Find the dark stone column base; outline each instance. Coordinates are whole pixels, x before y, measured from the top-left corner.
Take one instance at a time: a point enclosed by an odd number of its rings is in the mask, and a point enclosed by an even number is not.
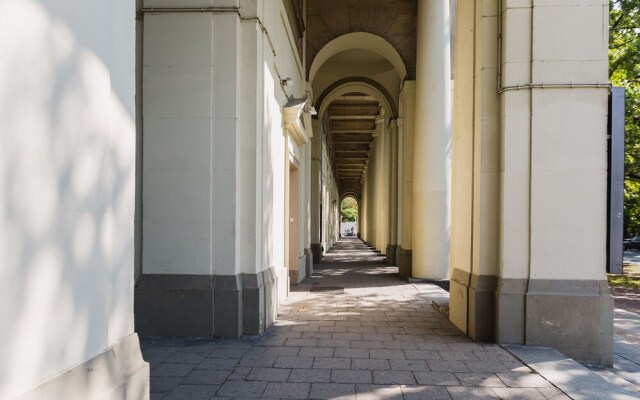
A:
[[[497,282],[497,278],[492,275],[471,275],[469,290],[469,336],[476,341],[494,342],[495,338],[495,293]]]
[[[399,245],[392,244],[388,244],[387,247],[386,253],[387,257],[387,264],[390,265],[396,265],[396,254],[398,246]]]
[[[258,335],[264,332],[265,328],[265,293],[264,276],[262,272],[257,274],[242,274],[242,297],[243,313],[242,317],[243,323],[243,333],[250,335]]]
[[[214,291],[213,276],[207,275],[195,275],[143,274],[140,278],[135,288],[134,314],[135,322],[135,329],[140,335],[155,336],[186,337],[214,337]]]
[[[113,400],[148,400],[150,395],[149,377],[150,373],[149,364],[143,360],[137,334],[133,333],[120,341],[96,357],[61,374],[19,396],[14,400],[67,399],[84,399],[103,398]],[[100,390],[96,390],[97,386]]]
[[[552,347],[576,360],[612,366],[613,356],[613,300],[606,280],[530,280],[526,300],[526,344],[548,346]]]
[[[527,279],[505,279],[499,278],[497,283],[496,296],[496,340],[498,343],[519,344],[524,344],[525,340],[525,307],[526,303],[525,299],[527,283]]]
[[[181,337],[214,337],[237,338],[244,334],[251,335],[260,334],[273,323],[277,314],[278,297],[276,276],[274,267],[256,274],[228,275],[165,275],[161,274],[143,275],[135,289],[135,319],[136,329],[141,335]]]
[[[310,277],[312,275],[313,271],[313,266],[314,262],[313,260],[314,256],[313,252],[311,248],[305,248],[304,252],[305,254],[305,261],[306,259],[305,270],[306,274],[305,275],[306,277]]]
[[[310,247],[313,254],[313,263],[317,263],[321,262],[322,258],[322,247],[320,243],[311,243]]]
[[[214,281],[214,333],[216,337],[229,338],[237,338],[241,336],[243,327],[242,278],[240,275],[216,275]]]
[[[409,277],[412,275],[412,251],[403,249],[399,244],[396,251],[396,264],[398,267],[400,276]]]
[[[497,280],[495,276],[489,275],[474,275],[462,270],[454,268],[450,282],[450,320],[471,338],[477,341],[493,342],[495,338],[495,292]]]

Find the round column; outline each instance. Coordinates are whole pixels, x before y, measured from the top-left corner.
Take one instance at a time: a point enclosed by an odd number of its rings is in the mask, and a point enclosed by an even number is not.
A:
[[[450,186],[451,164],[451,104],[449,0],[419,0],[418,6],[416,93],[416,108],[414,141],[413,226],[413,250],[412,275],[419,278],[444,279],[448,278],[450,246]]]

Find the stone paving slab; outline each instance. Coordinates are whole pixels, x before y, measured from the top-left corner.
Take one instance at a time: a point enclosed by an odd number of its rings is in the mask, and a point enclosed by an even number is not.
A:
[[[440,287],[425,283],[409,283],[397,276],[397,268],[385,265],[382,258],[357,240],[340,241],[316,267],[314,274],[292,290],[290,297],[281,306],[277,320],[263,335],[235,340],[178,339],[143,337],[141,345],[145,359],[151,363],[151,398],[155,400],[190,399],[454,399],[567,399],[564,392],[499,345],[474,342],[460,332],[432,306],[432,300],[446,295]]]

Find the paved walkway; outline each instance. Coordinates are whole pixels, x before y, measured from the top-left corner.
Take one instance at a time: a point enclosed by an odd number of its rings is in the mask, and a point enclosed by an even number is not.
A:
[[[565,394],[498,345],[471,342],[432,307],[432,300],[443,296],[443,290],[431,284],[410,284],[397,277],[397,268],[384,265],[383,259],[357,239],[341,240],[317,267],[313,275],[295,289],[280,310],[279,320],[263,335],[235,340],[209,340],[142,338],[144,358],[151,363],[151,398],[168,400],[183,399],[193,400],[226,398],[315,399],[568,399]]]

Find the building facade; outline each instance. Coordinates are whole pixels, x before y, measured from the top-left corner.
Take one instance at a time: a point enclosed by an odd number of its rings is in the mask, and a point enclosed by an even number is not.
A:
[[[450,320],[474,340],[551,346],[579,360],[612,364],[613,304],[606,281],[608,1],[600,0],[330,0],[130,0],[98,1],[7,0],[0,5],[0,46],[6,59],[0,65],[0,184],[0,246],[3,262],[0,283],[0,398],[30,399],[54,392],[58,398],[148,398],[148,366],[142,359],[137,335],[224,337],[261,334],[270,326],[290,288],[313,272],[313,265],[340,237],[340,201],[350,195],[359,202],[358,230],[362,239],[386,255],[405,277],[450,281]]]

